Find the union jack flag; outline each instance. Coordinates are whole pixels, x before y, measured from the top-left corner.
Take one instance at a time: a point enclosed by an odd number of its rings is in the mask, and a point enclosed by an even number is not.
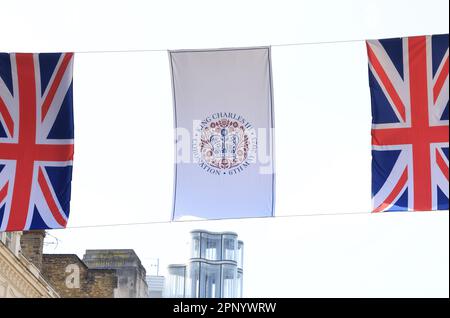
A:
[[[73,53],[49,53],[41,54],[19,53],[0,53],[0,231],[16,231],[37,229],[60,228],[65,227],[68,219],[71,188],[72,166],[74,147],[72,84]]]
[[[449,34],[443,35],[423,36],[367,41],[367,46],[369,65],[369,79],[371,95],[373,124],[372,125],[372,192],[373,212],[392,211],[423,211],[449,209]]]

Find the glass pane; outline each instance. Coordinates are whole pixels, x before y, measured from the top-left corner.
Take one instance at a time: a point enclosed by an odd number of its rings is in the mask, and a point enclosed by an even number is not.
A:
[[[223,297],[225,298],[236,297],[236,288],[237,286],[236,281],[236,277],[237,271],[235,266],[229,265],[223,265]]]
[[[221,298],[220,288],[221,290],[220,273],[220,265],[216,265],[203,263],[201,265],[201,278],[200,297],[205,298]]]
[[[242,297],[243,285],[243,273],[239,272],[237,274],[237,280],[236,284],[237,284],[236,292],[236,296],[237,298],[241,298]]]
[[[9,248],[11,249],[12,245],[12,239],[13,233],[11,232],[6,232],[6,236],[5,245]]]
[[[243,245],[244,245],[242,241],[239,241],[238,243],[237,260],[238,267],[242,269],[243,267]]]
[[[237,241],[236,237],[229,235],[224,235],[223,244],[223,259],[226,260],[236,260],[237,242]]]
[[[197,262],[193,262],[189,265],[188,272],[188,273],[186,281],[186,294],[185,292],[186,297],[191,298],[198,298],[200,295],[199,291],[200,283],[200,264]]]
[[[184,287],[185,281],[185,267],[171,267],[173,268],[169,268],[168,289],[168,297],[175,298],[182,298],[184,297],[185,285]]]
[[[191,257],[194,258],[199,258],[200,256],[200,233],[194,233],[192,234],[191,251]]]
[[[221,235],[216,235],[204,233],[202,233],[201,246],[201,257],[206,259],[209,260],[219,260],[219,256],[221,255],[220,250],[221,252]]]

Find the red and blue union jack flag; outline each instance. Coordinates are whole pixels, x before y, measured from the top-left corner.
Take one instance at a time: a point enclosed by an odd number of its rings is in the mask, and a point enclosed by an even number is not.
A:
[[[0,53],[0,231],[16,231],[34,229],[65,228],[69,216],[73,154],[74,148],[72,81],[73,53],[49,53],[41,54],[19,53]]]
[[[391,211],[423,211],[449,209],[449,34],[444,35],[423,36],[367,41],[367,46],[369,65],[369,78],[372,107],[372,199],[374,212]]]

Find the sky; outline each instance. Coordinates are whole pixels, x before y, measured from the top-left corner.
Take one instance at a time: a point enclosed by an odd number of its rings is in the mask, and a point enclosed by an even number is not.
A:
[[[156,258],[160,260],[160,274],[166,275],[167,264],[186,262],[188,255],[189,230],[236,231],[245,244],[244,267],[244,297],[449,297],[449,212],[370,214],[370,103],[365,43],[359,42],[278,46],[284,44],[354,40],[448,33],[449,3],[445,0],[360,1],[356,0],[280,1],[136,1],[52,1],[1,0],[0,52],[44,52],[75,51],[74,78],[75,148],[71,211],[68,229],[48,231],[46,253],[75,253],[82,257],[85,249],[108,248],[134,248],[148,271],[153,275]],[[167,49],[242,47],[272,45],[275,133],[276,177],[276,218],[108,226],[104,225],[169,221],[173,192],[173,109]],[[151,52],[106,52],[104,51],[156,50]]]

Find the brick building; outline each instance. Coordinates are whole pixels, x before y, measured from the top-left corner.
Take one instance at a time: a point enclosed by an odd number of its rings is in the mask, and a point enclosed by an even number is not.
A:
[[[146,271],[134,250],[130,249],[113,249],[109,250],[87,250],[83,258],[83,262],[91,269],[104,270],[109,269],[113,269],[117,272],[118,284],[115,294],[115,297],[124,298],[148,298],[149,294],[146,278]]]
[[[48,280],[53,287],[57,290],[61,297],[68,298],[114,298],[117,286],[117,278],[116,271],[111,269],[89,269],[83,261],[75,254],[44,254],[42,264],[42,273]]]
[[[45,231],[30,231],[22,233],[21,244],[22,254],[35,265],[50,284],[58,293],[61,297],[80,298],[90,297],[95,298],[114,298],[117,285],[117,272],[113,269],[90,269],[76,254],[43,254],[43,246],[45,235]]]
[[[148,298],[148,287],[145,279],[146,271],[139,258],[133,250],[87,250],[82,261],[76,254],[43,254],[45,231],[8,232],[0,233],[0,297],[43,297],[98,298]]]

